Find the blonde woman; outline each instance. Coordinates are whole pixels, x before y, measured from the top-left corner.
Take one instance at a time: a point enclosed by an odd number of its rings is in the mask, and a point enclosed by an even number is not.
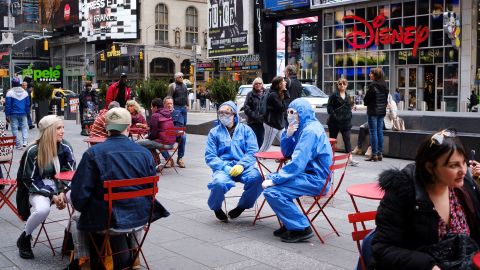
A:
[[[129,112],[130,112],[132,119],[132,127],[136,127],[147,128],[148,126],[145,118],[142,113],[143,109],[135,100],[128,100],[126,103],[126,107]]]
[[[33,259],[34,257],[31,247],[31,235],[35,228],[39,226],[49,215],[51,202],[55,203],[57,209],[63,209],[66,205],[66,199],[62,182],[55,180],[54,175],[61,171],[75,170],[75,161],[71,145],[63,139],[64,135],[64,124],[62,120],[54,115],[49,115],[42,118],[38,123],[39,137],[34,143],[27,148],[22,157],[20,164],[18,175],[19,187],[17,193],[17,204],[19,212],[26,222],[24,230],[17,241],[20,257],[26,259]]]

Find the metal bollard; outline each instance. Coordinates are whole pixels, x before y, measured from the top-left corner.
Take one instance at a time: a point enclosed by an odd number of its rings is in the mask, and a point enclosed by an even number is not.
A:
[[[421,111],[426,111],[427,109],[427,103],[424,101],[422,101],[421,104]]]
[[[441,101],[441,111],[444,112],[446,111],[446,102],[445,101]]]

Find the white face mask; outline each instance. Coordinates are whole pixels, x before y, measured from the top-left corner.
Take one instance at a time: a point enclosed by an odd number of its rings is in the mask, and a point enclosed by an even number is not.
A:
[[[291,124],[295,123],[297,120],[297,118],[295,114],[288,114],[287,119],[288,123]]]
[[[233,119],[233,117],[229,116],[219,116],[219,120],[221,124],[227,127],[232,123]]]

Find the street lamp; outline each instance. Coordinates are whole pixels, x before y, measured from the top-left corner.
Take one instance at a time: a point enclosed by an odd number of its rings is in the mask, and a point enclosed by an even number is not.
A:
[[[145,74],[145,79],[147,79],[149,75],[149,62],[148,53],[146,53],[145,58],[146,63]],[[157,24],[153,24],[149,26],[145,29],[146,46],[148,46],[149,45],[148,40],[148,30],[152,27],[156,25]]]

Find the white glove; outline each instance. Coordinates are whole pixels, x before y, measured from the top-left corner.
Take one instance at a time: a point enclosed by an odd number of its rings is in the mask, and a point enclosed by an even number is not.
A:
[[[264,180],[262,183],[262,187],[265,189],[271,186],[274,186],[275,185],[272,180],[271,180],[267,179],[269,180]]]
[[[298,128],[298,124],[290,124],[287,129],[286,133],[288,137],[290,137],[296,132]]]

